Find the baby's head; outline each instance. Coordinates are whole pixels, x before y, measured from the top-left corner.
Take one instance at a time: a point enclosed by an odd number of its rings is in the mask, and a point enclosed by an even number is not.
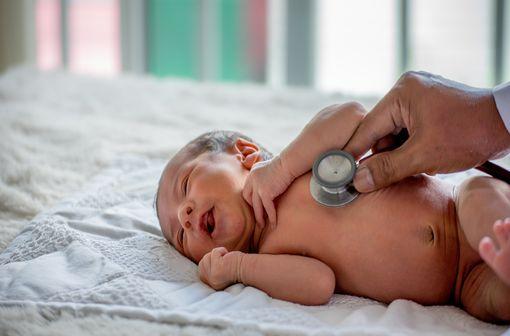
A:
[[[162,173],[156,197],[156,211],[164,237],[181,253],[197,263],[207,253],[216,247],[223,246],[230,251],[236,250],[245,251],[249,248],[250,240],[255,227],[253,208],[242,198],[242,191],[249,172],[256,162],[270,159],[272,154],[257,144],[252,139],[237,132],[229,131],[213,131],[201,135],[184,146],[168,163]]]

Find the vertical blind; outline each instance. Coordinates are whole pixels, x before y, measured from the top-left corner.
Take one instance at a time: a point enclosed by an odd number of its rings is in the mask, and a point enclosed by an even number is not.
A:
[[[471,85],[488,87],[510,79],[510,0],[357,0],[156,0],[134,1],[108,0],[36,0],[37,58],[39,67],[46,69],[62,66],[79,73],[114,74],[124,71],[142,71],[155,75],[219,81],[248,81],[273,84],[310,86],[324,90],[336,90],[361,94],[384,94],[403,71],[410,69],[431,71]]]
[[[199,31],[197,29],[200,18],[199,15],[199,0],[149,0],[147,6],[147,67],[149,72],[158,76],[172,76],[198,78],[198,46],[196,42]]]

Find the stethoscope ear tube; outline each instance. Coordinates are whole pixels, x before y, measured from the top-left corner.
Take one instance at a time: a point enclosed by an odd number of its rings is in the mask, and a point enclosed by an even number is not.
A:
[[[486,161],[486,162],[475,168],[495,178],[505,182],[510,185],[510,171],[509,171],[502,167],[492,162],[488,161]]]

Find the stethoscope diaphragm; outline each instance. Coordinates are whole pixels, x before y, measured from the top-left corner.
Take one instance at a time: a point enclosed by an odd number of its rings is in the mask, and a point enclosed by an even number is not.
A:
[[[357,167],[355,160],[349,153],[339,150],[331,150],[320,155],[314,163],[312,170],[312,177],[310,181],[310,191],[312,196],[317,202],[326,206],[342,206],[347,204],[354,200],[359,194],[354,187],[352,183]]]

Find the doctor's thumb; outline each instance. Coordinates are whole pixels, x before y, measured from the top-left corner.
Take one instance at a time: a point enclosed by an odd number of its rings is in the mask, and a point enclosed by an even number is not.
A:
[[[354,178],[354,185],[357,190],[362,193],[370,192],[387,186],[413,174],[413,172],[409,164],[409,158],[405,159],[405,154],[400,148],[395,150],[376,154],[364,160],[359,167]]]

